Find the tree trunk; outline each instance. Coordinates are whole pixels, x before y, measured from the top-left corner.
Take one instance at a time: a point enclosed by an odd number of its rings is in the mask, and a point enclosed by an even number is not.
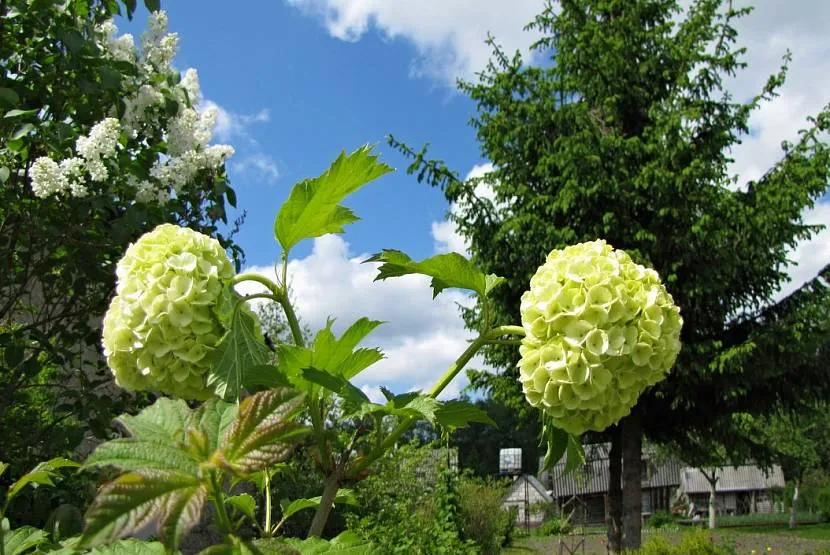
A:
[[[608,552],[615,554],[620,553],[622,548],[622,531],[621,527],[622,521],[622,446],[621,429],[618,425],[611,430],[611,447],[609,453],[609,482],[607,518],[607,528]]]
[[[623,508],[622,523],[622,548],[631,550],[639,549],[641,544],[642,513],[641,480],[642,434],[641,415],[636,406],[631,414],[622,421],[622,431],[621,435],[623,464],[622,504]]]
[[[708,514],[708,525],[710,529],[716,529],[716,487],[717,479],[716,470],[713,470],[712,476],[711,478],[704,473],[709,483],[710,489],[709,493]]]
[[[324,489],[320,503],[317,507],[314,517],[308,532],[308,537],[321,537],[330,513],[337,493],[339,489],[339,482],[337,473],[333,473],[326,477],[324,484]]]
[[[796,479],[794,486],[794,490],[793,494],[789,520],[789,528],[794,529],[796,526],[796,507],[798,499],[799,493],[800,479]]]

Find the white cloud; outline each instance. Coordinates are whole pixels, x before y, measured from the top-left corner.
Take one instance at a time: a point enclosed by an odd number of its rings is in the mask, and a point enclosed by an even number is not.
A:
[[[374,283],[377,264],[361,264],[369,255],[352,256],[347,243],[338,235],[327,235],[314,240],[312,252],[306,258],[290,260],[288,270],[291,289],[300,319],[314,331],[324,327],[329,316],[337,317],[333,330],[339,334],[349,325],[362,316],[384,321],[365,341],[366,346],[380,346],[388,357],[361,374],[355,381],[371,397],[379,393],[378,387],[385,386],[396,392],[429,388],[464,350],[473,333],[465,329],[457,304],[468,304],[471,300],[460,290],[447,290],[433,300],[428,277],[411,275]],[[463,373],[451,383],[445,395],[456,395],[467,382]],[[269,267],[255,267],[247,269],[274,278],[274,269]],[[257,285],[245,284],[240,290],[247,293],[259,290]],[[475,359],[469,367],[483,368],[481,360]]]
[[[743,136],[743,143],[732,152],[735,159],[732,169],[739,177],[739,186],[744,186],[747,181],[758,178],[777,161],[782,158],[781,140],[797,140],[797,131],[807,125],[806,118],[819,112],[829,99],[827,92],[830,88],[830,36],[826,31],[826,23],[830,18],[830,3],[820,0],[803,0],[796,2],[785,0],[765,0],[756,4],[754,11],[736,22],[739,44],[748,48],[745,59],[749,66],[727,82],[727,87],[736,100],[748,100],[760,91],[771,74],[777,73],[782,63],[782,57],[789,49],[793,56],[785,85],[779,90],[780,96],[771,102],[764,103],[750,118],[751,136]],[[736,2],[736,7],[748,5],[748,1]]]
[[[433,237],[435,251],[441,253],[456,252],[469,257],[469,242],[455,229],[455,224],[448,220],[433,222],[431,226],[431,233]],[[465,180],[481,177],[493,170],[493,163],[482,163],[474,166],[466,175]],[[483,198],[495,202],[495,196],[491,187],[483,182],[476,185],[475,194],[478,198]],[[450,208],[450,213],[457,214],[466,208],[462,205],[453,203]]]
[[[244,139],[256,145],[256,141],[251,137],[249,130],[250,126],[257,123],[266,123],[270,121],[270,112],[266,107],[257,112],[245,114],[236,113],[225,108],[210,100],[206,100],[200,105],[200,109],[213,108],[217,109],[217,117],[214,129],[214,134],[217,140],[221,142],[227,142],[237,139]]]
[[[280,176],[279,168],[273,158],[268,155],[261,153],[250,154],[239,159],[229,163],[230,169],[235,172],[244,173],[254,171],[269,183],[275,183]]]
[[[804,241],[791,253],[790,258],[794,264],[790,266],[790,275],[792,280],[782,288],[779,298],[788,294],[807,282],[813,279],[823,267],[830,263],[830,202],[826,202],[817,205],[806,213],[804,223],[815,225],[819,224],[824,225],[825,229],[818,233],[809,241]]]
[[[535,35],[523,31],[523,27],[533,19],[543,6],[540,0],[429,0],[410,1],[390,0],[287,0],[288,3],[322,19],[327,30],[331,36],[347,41],[357,41],[373,27],[388,39],[401,38],[410,42],[417,50],[417,57],[411,64],[411,74],[438,79],[453,87],[457,77],[470,78],[486,67],[491,51],[484,42],[489,31],[509,55],[518,49],[527,54],[529,45],[535,40]]]

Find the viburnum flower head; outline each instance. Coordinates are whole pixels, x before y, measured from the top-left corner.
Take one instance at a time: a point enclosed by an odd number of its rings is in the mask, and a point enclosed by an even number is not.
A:
[[[579,434],[589,430],[602,431],[628,414],[645,388],[662,380],[673,365],[679,352],[682,321],[678,308],[654,271],[636,263],[623,251],[614,249],[602,239],[552,251],[530,281],[530,289],[523,294],[521,301],[522,323],[526,333],[520,348],[520,377],[525,395],[530,404],[541,408],[554,417],[554,424],[570,433]]]
[[[212,351],[226,330],[227,309],[235,300],[235,293],[224,284],[234,275],[234,269],[225,251],[217,240],[187,228],[163,223],[131,244],[117,266],[117,289],[103,323],[103,345],[108,364],[119,386],[129,390],[151,390],[187,399],[207,399],[213,394],[206,384]]]

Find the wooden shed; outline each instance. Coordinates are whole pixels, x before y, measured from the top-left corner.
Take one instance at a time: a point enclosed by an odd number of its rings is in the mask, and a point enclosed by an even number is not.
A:
[[[537,478],[531,475],[524,474],[516,477],[508,491],[503,499],[504,508],[517,507],[517,513],[516,524],[523,526],[527,525],[531,526],[540,525],[546,515],[539,505],[553,503],[553,498],[548,494],[543,485]]]

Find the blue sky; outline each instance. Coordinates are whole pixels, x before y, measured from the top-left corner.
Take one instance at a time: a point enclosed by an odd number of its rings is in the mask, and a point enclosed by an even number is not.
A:
[[[487,168],[468,123],[476,107],[454,88],[456,77],[470,78],[485,65],[490,50],[482,43],[489,31],[509,50],[526,50],[534,37],[521,29],[543,5],[542,0],[419,0],[273,0],[229,7],[225,1],[205,0],[198,2],[161,2],[169,14],[170,30],[181,35],[177,68],[197,67],[204,97],[221,110],[214,141],[231,144],[237,151],[227,167],[241,207],[248,215],[237,240],[246,251],[249,268],[267,274],[279,253],[272,232],[274,215],[296,181],[319,174],[341,150],[376,142],[384,160],[400,171],[386,176],[354,195],[346,202],[363,220],[347,228],[346,236],[330,236],[305,243],[295,250],[289,270],[300,317],[314,330],[324,325],[328,315],[337,316],[339,330],[362,315],[388,321],[367,342],[382,346],[389,357],[361,377],[360,385],[375,397],[381,384],[398,391],[428,387],[464,348],[470,334],[463,327],[455,304],[467,302],[460,292],[447,292],[433,302],[426,280],[414,276],[373,285],[374,268],[358,263],[365,255],[386,248],[400,248],[418,259],[449,250],[464,251],[464,244],[444,218],[449,207],[440,192],[418,183],[404,171],[408,162],[383,144],[388,132],[416,147],[430,141],[432,153],[462,174]],[[780,155],[780,140],[793,137],[808,115],[819,110],[830,87],[830,41],[822,25],[830,16],[830,4],[820,0],[764,0],[752,15],[739,24],[740,38],[749,48],[749,69],[728,85],[737,98],[746,98],[758,90],[771,72],[776,71],[787,47],[795,52],[788,83],[775,103],[764,106],[751,120],[753,132],[735,152],[733,171],[743,181],[760,176]],[[792,271],[796,286],[830,260],[830,234],[826,233],[792,253],[799,266]],[[830,223],[830,204],[822,204],[806,215],[809,222]],[[140,35],[147,15],[140,11],[133,22],[119,21],[122,30]],[[454,396],[466,381],[459,377],[447,392]]]

